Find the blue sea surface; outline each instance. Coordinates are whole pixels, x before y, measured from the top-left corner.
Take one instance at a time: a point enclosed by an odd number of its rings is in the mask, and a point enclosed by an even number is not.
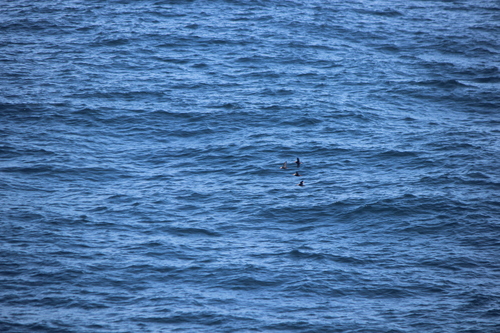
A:
[[[189,0],[35,1],[2,1],[0,21],[0,332],[94,333],[105,332],[461,332],[500,333],[500,3],[496,0],[279,0]]]

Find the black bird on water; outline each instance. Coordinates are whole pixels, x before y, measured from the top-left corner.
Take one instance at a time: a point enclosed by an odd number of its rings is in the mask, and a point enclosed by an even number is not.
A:
[[[297,160],[295,162],[297,165],[297,167],[301,167],[299,166],[303,163],[299,161],[301,160],[297,157]]]

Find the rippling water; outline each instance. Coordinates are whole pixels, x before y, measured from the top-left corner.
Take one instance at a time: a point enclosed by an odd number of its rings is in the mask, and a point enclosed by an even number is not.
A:
[[[500,5],[494,0],[418,1],[237,1],[96,1],[15,1],[3,3],[0,9],[0,227],[0,332],[500,332],[500,115]],[[293,163],[298,156],[304,163],[298,167]],[[279,169],[286,160],[289,169]]]

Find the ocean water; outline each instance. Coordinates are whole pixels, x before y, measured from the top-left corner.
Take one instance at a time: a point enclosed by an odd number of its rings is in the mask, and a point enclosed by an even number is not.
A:
[[[309,0],[81,1],[2,1],[0,21],[0,332],[500,332],[500,3],[495,0]],[[289,169],[279,169],[286,160]]]

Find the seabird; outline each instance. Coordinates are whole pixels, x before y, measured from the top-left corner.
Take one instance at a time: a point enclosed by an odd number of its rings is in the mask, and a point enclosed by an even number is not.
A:
[[[303,163],[299,161],[301,160],[297,157],[297,160],[294,162],[298,165],[296,166],[299,167],[301,166],[299,165]]]
[[[293,174],[295,176],[303,176],[301,175],[300,175],[298,171]]]
[[[302,181],[298,184],[296,185],[300,186],[305,186],[304,181]]]
[[[281,169],[287,169],[287,163],[286,160],[280,168]]]

